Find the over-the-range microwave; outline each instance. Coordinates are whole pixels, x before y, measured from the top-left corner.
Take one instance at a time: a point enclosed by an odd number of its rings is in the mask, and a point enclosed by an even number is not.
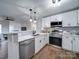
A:
[[[55,21],[50,23],[51,27],[62,27],[62,21]]]

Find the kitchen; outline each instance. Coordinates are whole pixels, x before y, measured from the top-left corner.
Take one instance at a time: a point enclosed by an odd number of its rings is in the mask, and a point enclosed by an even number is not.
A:
[[[3,55],[0,56],[0,58],[1,59],[47,59],[45,58],[49,59],[53,58],[54,59],[60,58],[61,59],[70,58],[68,59],[74,58],[78,59],[79,53],[79,46],[78,48],[79,40],[79,1],[77,0],[74,1],[70,0],[42,0],[44,1],[40,0],[25,0],[27,1],[23,0],[17,0],[11,1],[13,0],[6,0],[8,1],[2,0],[4,1],[0,1],[0,26],[1,31],[0,38],[0,44],[5,41],[9,42],[8,43],[8,51],[7,57],[6,57]],[[4,56],[5,57],[1,57],[2,56]],[[1,52],[0,53],[1,54],[2,54]]]

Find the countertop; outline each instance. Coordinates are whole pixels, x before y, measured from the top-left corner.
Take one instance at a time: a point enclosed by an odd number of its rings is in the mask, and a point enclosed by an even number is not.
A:
[[[47,33],[38,33],[34,35],[27,35],[19,37],[18,38],[18,42],[20,42],[30,39],[34,39],[34,38],[39,36],[42,35],[49,34]]]
[[[29,39],[33,39],[35,37],[31,35],[26,35],[24,36],[18,37],[18,42],[21,42]]]

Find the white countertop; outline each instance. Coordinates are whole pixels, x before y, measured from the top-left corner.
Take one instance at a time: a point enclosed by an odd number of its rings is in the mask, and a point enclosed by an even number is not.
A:
[[[30,39],[34,38],[34,36],[30,35],[26,35],[24,36],[18,37],[18,42],[20,42]]]
[[[37,36],[46,34],[48,33],[37,33],[40,35],[35,36],[31,35],[27,35],[18,37],[18,42],[20,42],[30,39],[37,37]]]

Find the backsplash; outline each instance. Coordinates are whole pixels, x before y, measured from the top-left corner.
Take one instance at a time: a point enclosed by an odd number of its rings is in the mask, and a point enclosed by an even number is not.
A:
[[[49,31],[56,30],[60,30],[70,32],[72,34],[74,34],[79,35],[79,27],[60,27],[58,28],[51,28],[51,30]]]

